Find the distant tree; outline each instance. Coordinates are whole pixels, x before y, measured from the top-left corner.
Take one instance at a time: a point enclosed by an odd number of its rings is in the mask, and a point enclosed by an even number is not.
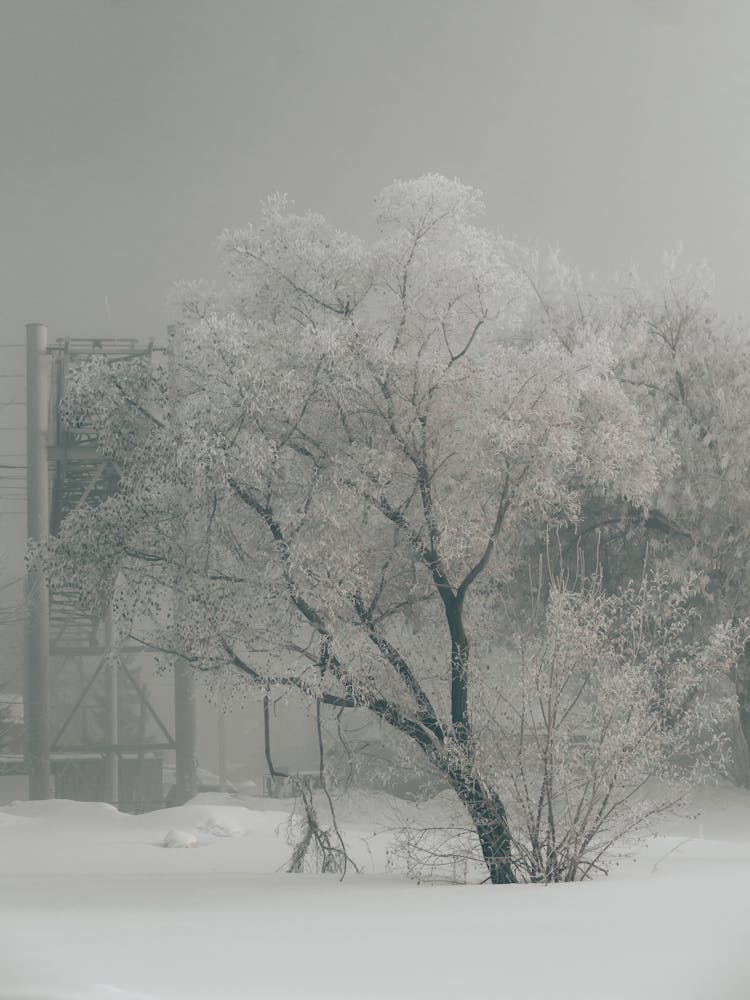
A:
[[[13,599],[12,594],[20,582],[18,578],[3,576],[0,580],[0,752],[23,753],[23,706],[21,696],[15,692],[20,690],[22,681],[23,639],[25,613],[22,601]],[[0,554],[0,574],[8,563]]]
[[[750,615],[750,451],[750,342],[744,322],[723,320],[712,307],[713,277],[705,266],[687,264],[678,252],[666,256],[663,278],[654,288],[633,279],[620,302],[632,333],[621,352],[619,374],[640,409],[663,433],[677,459],[671,474],[665,477],[655,499],[661,519],[658,543],[659,556],[675,575],[691,574],[702,581],[703,617],[707,622],[730,618],[741,621]],[[738,657],[734,672],[739,720],[745,743],[738,775],[749,782],[746,747],[750,745],[750,659],[743,653]]]
[[[534,284],[538,299],[532,323],[569,347],[579,341],[583,331],[606,337],[616,357],[615,374],[653,432],[653,452],[672,459],[661,459],[662,477],[646,511],[613,496],[592,496],[583,503],[580,518],[567,532],[569,557],[574,561],[583,553],[603,569],[606,586],[615,591],[637,573],[648,549],[652,565],[659,564],[677,579],[691,578],[696,588],[692,599],[701,609],[701,623],[707,634],[713,624],[730,619],[741,621],[749,616],[750,567],[750,344],[745,321],[722,319],[712,304],[714,278],[706,265],[689,263],[680,249],[665,255],[662,275],[654,282],[643,281],[635,270],[620,277],[606,292],[593,294],[577,275],[550,254]],[[750,657],[747,650],[739,654],[734,669],[739,729],[734,765],[737,778],[750,783]]]
[[[370,248],[313,214],[295,215],[280,196],[267,202],[259,226],[223,234],[220,250],[228,281],[219,293],[185,286],[173,365],[119,364],[96,358],[73,377],[63,408],[64,419],[95,424],[101,447],[122,469],[119,491],[95,509],[72,512],[52,545],[47,569],[76,587],[90,606],[113,601],[121,628],[155,647],[180,653],[202,670],[232,670],[263,689],[288,685],[331,707],[364,707],[412,742],[455,791],[472,820],[492,882],[513,882],[512,838],[502,788],[484,762],[476,720],[481,716],[484,669],[508,634],[497,604],[544,525],[570,523],[590,496],[615,497],[639,509],[658,487],[661,460],[650,429],[614,374],[615,356],[604,334],[574,319],[566,341],[535,319],[534,256],[471,222],[482,208],[479,192],[434,175],[387,187],[375,202],[380,239]]]

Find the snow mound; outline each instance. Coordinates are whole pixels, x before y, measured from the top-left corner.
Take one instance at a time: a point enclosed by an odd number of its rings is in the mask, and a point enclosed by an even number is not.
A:
[[[200,825],[199,829],[209,834],[214,837],[228,837],[245,836],[248,832],[241,824],[235,825],[227,823],[208,821]]]
[[[254,831],[258,824],[257,815],[245,807],[234,804],[226,805],[204,804],[192,800],[185,805],[142,814],[134,819],[143,826],[158,827],[191,830],[217,837],[242,837]]]
[[[161,846],[171,848],[183,848],[196,847],[198,844],[198,837],[194,834],[183,830],[175,829],[170,829],[165,836]]]
[[[20,815],[17,815],[10,811],[16,803],[10,803],[2,808],[0,811],[0,829],[7,828],[23,823],[28,818]],[[0,1000],[4,1000],[3,995],[0,993]]]
[[[100,802],[82,802],[64,799],[51,799],[34,801],[16,801],[2,808],[2,813],[15,817],[37,820],[46,825],[84,827],[88,824],[96,826],[128,818],[126,814],[120,813],[116,807],[108,803]]]
[[[109,985],[99,984],[92,987],[91,993],[86,996],[85,1000],[158,1000],[151,994],[147,994],[139,992],[133,992]]]
[[[238,798],[237,794],[231,792],[211,791],[204,791],[197,794],[186,803],[188,805],[200,805],[223,806],[236,807],[238,804]]]
[[[88,989],[73,992],[67,991],[30,989],[32,990],[15,989],[11,992],[0,991],[0,1000],[159,1000],[154,995],[131,991],[104,984],[96,984]]]

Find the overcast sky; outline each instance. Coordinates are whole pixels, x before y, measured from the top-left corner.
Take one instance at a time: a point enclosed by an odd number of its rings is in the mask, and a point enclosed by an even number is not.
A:
[[[638,261],[648,273],[664,250],[681,239],[692,257],[707,257],[718,274],[718,298],[726,309],[743,310],[750,298],[746,281],[750,216],[750,8],[745,0],[0,0],[0,345],[0,371],[21,371],[23,324],[47,322],[51,336],[160,336],[167,321],[166,298],[174,279],[215,276],[212,242],[221,229],[251,221],[263,196],[277,189],[291,194],[300,208],[317,208],[342,227],[368,234],[370,198],[393,179],[437,170],[484,189],[490,223],[511,236],[560,246],[565,261],[601,275]],[[23,422],[23,410],[0,410],[3,425]],[[15,448],[15,438],[1,432],[0,452]],[[8,397],[14,380],[0,380],[0,403]]]

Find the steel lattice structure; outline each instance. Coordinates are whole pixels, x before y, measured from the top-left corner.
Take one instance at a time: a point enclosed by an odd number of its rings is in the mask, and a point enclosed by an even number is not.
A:
[[[195,789],[195,730],[192,686],[176,670],[175,697],[176,738],[172,735],[155,709],[131,664],[141,647],[119,646],[114,658],[111,621],[93,616],[80,607],[74,587],[49,588],[44,580],[33,578],[33,570],[29,580],[29,633],[27,645],[26,711],[28,736],[27,747],[31,798],[45,798],[51,793],[50,762],[57,775],[60,763],[73,758],[104,761],[104,795],[98,796],[115,803],[121,802],[118,776],[127,755],[137,754],[141,763],[145,754],[174,749],[182,763],[182,788],[178,777],[177,799],[189,798]],[[133,339],[64,338],[47,348],[45,327],[31,326],[27,327],[28,469],[29,535],[56,534],[68,513],[99,504],[117,489],[118,471],[114,463],[100,454],[95,430],[84,425],[73,429],[63,426],[58,409],[70,374],[91,357],[103,356],[113,363],[151,356],[156,349],[152,340],[145,344]],[[121,739],[118,721],[118,672],[121,686],[126,682],[141,706],[141,714],[157,725],[159,739]],[[104,734],[87,732],[85,718],[87,702],[103,674],[106,682]],[[56,721],[56,733],[49,728],[54,714],[54,691],[69,683],[71,663],[77,668],[78,697]]]

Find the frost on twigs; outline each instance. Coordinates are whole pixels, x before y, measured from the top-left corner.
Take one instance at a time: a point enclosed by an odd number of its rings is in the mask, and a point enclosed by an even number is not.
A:
[[[654,574],[612,596],[605,593],[598,575],[574,590],[565,578],[554,579],[540,618],[516,637],[505,669],[487,680],[482,756],[493,781],[510,790],[506,799],[513,821],[516,867],[531,881],[570,881],[603,871],[628,836],[647,827],[652,818],[676,805],[698,780],[725,768],[729,749],[725,731],[733,709],[729,674],[746,629],[724,625],[703,633],[690,587],[679,587],[662,575]]]
[[[391,840],[387,852],[387,866],[390,871],[407,877],[417,882],[458,884],[483,882],[487,873],[478,839],[458,801],[452,793],[447,792],[424,804],[424,809],[429,811],[430,820],[396,814],[396,823],[390,831]]]
[[[349,855],[337,822],[332,801],[326,789],[323,789],[330,818],[330,826],[321,825],[318,810],[310,785],[301,778],[291,778],[296,794],[294,809],[288,822],[287,833],[288,841],[293,850],[287,869],[288,873],[300,873],[304,871],[339,874],[343,879],[349,867],[359,873],[359,868]]]

